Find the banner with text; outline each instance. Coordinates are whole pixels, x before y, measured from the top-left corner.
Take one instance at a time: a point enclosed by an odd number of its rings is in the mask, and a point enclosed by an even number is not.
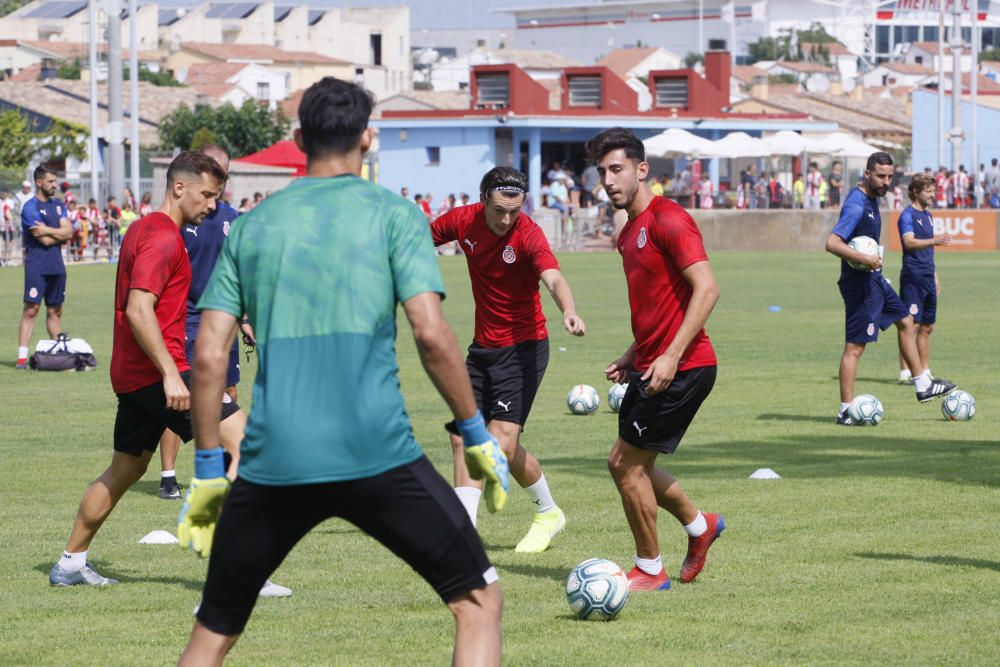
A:
[[[997,210],[967,210],[949,209],[935,210],[931,210],[935,234],[948,233],[954,238],[949,246],[935,246],[935,251],[947,252],[952,251],[997,250]],[[888,237],[890,250],[901,251],[901,241],[898,230],[898,221],[901,211],[893,210],[888,217],[888,223],[883,231]]]

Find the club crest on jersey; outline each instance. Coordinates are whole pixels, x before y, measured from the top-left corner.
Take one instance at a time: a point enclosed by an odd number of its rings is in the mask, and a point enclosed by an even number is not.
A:
[[[31,287],[29,291],[29,297],[31,298],[35,298],[38,296],[38,292],[37,288],[33,287]]]
[[[874,323],[869,323],[867,329],[867,334],[870,336],[875,334],[875,327]]]
[[[919,311],[918,305],[914,303],[910,305],[909,311],[911,315],[917,315]]]
[[[648,239],[646,228],[642,227],[639,234],[637,241],[637,247],[640,249],[644,247],[647,243]]]
[[[509,264],[513,264],[516,260],[516,253],[511,245],[507,245],[504,249],[502,254],[502,258],[505,263]]]
[[[57,205],[56,209],[58,215],[62,215],[62,209],[60,205]]]
[[[225,236],[228,236],[230,229],[230,225],[231,227],[230,221],[226,220],[223,225],[223,231]]]

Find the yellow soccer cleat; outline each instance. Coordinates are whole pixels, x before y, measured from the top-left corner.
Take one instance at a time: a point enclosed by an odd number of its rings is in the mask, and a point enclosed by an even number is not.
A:
[[[563,530],[566,524],[565,514],[560,508],[556,507],[546,512],[536,513],[532,524],[527,533],[514,549],[516,553],[539,553],[546,550],[555,536]]]

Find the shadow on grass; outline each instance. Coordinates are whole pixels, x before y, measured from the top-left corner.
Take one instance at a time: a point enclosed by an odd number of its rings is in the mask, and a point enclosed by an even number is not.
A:
[[[742,479],[760,467],[769,467],[779,472],[785,480],[905,478],[987,486],[1000,489],[1000,443],[988,440],[954,440],[916,436],[909,438],[880,436],[877,429],[851,429],[838,426],[830,420],[827,432],[773,437],[763,441],[751,439],[706,443],[685,447],[683,442],[676,455],[658,457],[657,465],[682,479],[687,476],[729,480]],[[592,455],[549,456],[543,459],[544,468],[612,483],[606,467],[606,454],[596,452]]]
[[[516,574],[541,579],[549,579],[563,584],[572,568],[566,567],[553,567],[515,563],[498,563],[498,568],[502,573],[506,571]]]
[[[159,497],[160,480],[140,480],[133,485],[128,492],[136,492],[148,495]],[[181,498],[171,499],[164,499],[164,506],[168,506],[172,503],[176,503],[179,511],[184,496],[186,492],[186,485],[181,484]]]
[[[912,385],[900,384],[897,379],[892,378],[872,377],[856,377],[856,384],[878,384],[898,386],[902,389],[909,389],[913,391]],[[835,375],[829,379],[836,381],[839,381],[839,376]]]
[[[759,421],[779,421],[802,422],[810,422],[828,424],[834,423],[834,417],[828,416],[814,416],[790,414],[772,413],[765,413],[757,416],[756,419]]]
[[[88,560],[101,575],[118,580],[121,584],[155,583],[173,585],[179,585],[189,590],[202,591],[205,581],[176,577],[155,576],[149,577],[134,577],[117,574],[107,561],[101,560]],[[32,569],[43,574],[48,577],[55,561],[38,563]]]
[[[899,553],[887,553],[861,552],[854,555],[863,558],[888,561],[897,560],[914,561],[953,567],[972,567],[1000,572],[1000,562],[981,559],[974,559],[955,556],[917,556]]]

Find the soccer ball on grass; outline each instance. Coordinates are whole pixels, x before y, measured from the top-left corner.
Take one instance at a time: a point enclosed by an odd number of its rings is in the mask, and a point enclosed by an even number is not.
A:
[[[626,392],[628,384],[613,383],[608,392],[608,405],[613,412],[619,412],[620,407]]]
[[[854,398],[848,408],[848,413],[854,422],[861,425],[869,425],[873,426],[877,425],[882,421],[884,414],[883,406],[879,399],[870,394],[863,394]]]
[[[580,415],[585,415],[590,414],[596,411],[599,405],[599,396],[595,388],[589,385],[581,384],[573,387],[568,394],[567,399],[567,404],[569,409],[573,414]]]
[[[950,421],[967,421],[972,419],[976,411],[976,403],[974,398],[967,392],[960,390],[952,390],[943,400],[941,407],[944,418]]]
[[[622,609],[628,600],[629,584],[627,577],[617,564],[609,560],[597,558],[592,558],[582,562],[571,571],[566,581],[566,595],[570,608],[579,619],[588,620],[613,620]]]

